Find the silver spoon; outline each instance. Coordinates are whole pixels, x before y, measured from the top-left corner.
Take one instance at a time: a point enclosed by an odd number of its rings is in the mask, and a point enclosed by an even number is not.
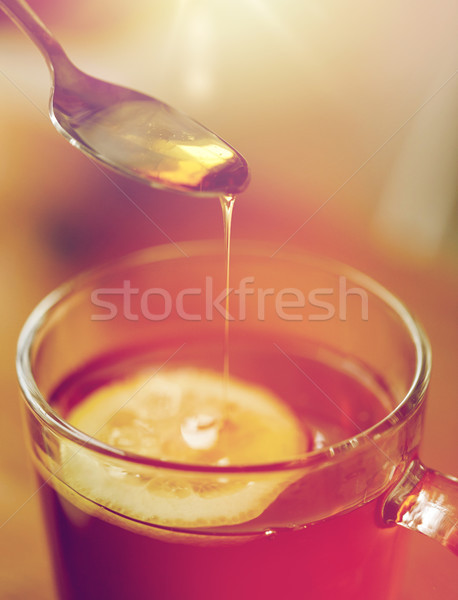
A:
[[[53,83],[50,102],[50,117],[55,127],[73,146],[117,172],[158,188],[201,195],[234,195],[246,187],[249,179],[247,162],[238,152],[215,134],[187,116],[158,100],[138,92],[97,79],[85,74],[73,65],[60,45],[24,0],[0,0],[0,6],[38,47],[45,58],[51,73]]]

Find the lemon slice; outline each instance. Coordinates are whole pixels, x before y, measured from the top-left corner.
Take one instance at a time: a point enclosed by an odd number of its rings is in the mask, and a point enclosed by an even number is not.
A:
[[[144,371],[97,389],[70,413],[68,420],[72,425],[104,443],[143,456],[186,464],[218,466],[257,464],[288,460],[307,449],[308,439],[292,412],[271,392],[232,378],[225,383],[217,373],[205,370],[182,368],[162,372],[152,376]],[[126,516],[162,526],[186,528],[210,527],[243,523],[260,515],[297,476],[290,472],[254,473],[207,473],[200,471],[134,465],[98,455],[84,448],[71,447],[68,443],[62,446],[63,478],[74,490],[92,500]]]

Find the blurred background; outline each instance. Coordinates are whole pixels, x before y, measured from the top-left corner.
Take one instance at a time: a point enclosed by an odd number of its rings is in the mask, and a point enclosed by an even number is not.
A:
[[[453,382],[457,356],[458,276],[457,127],[456,26],[458,9],[454,0],[442,0],[439,5],[425,0],[386,0],[382,3],[353,0],[344,3],[327,0],[141,0],[30,0],[30,4],[49,26],[78,67],[92,75],[154,95],[199,120],[242,152],[252,167],[252,184],[236,203],[233,226],[234,245],[241,238],[268,240],[274,249],[307,249],[340,259],[371,274],[403,299],[424,325],[433,344],[434,368],[422,448],[422,460],[440,470],[458,475],[458,406]],[[218,200],[198,200],[157,192],[100,170],[56,133],[47,115],[50,80],[44,60],[29,40],[0,11],[0,277],[3,320],[0,371],[2,414],[0,436],[0,590],[0,599],[54,599],[45,541],[36,499],[28,500],[35,488],[24,446],[14,368],[15,345],[22,323],[37,301],[59,283],[84,269],[142,247],[185,240],[222,237],[222,220]],[[421,535],[411,535],[401,600],[455,599],[458,578],[454,557]]]

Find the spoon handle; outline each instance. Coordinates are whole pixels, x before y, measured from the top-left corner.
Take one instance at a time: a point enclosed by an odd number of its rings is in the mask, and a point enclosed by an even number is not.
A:
[[[63,49],[36,14],[24,0],[0,0],[0,6],[10,18],[38,47],[45,58],[51,73],[54,75],[59,63],[65,63],[74,67],[67,57]]]

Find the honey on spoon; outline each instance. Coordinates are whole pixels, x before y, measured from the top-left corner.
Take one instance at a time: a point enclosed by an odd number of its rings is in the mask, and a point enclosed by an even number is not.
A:
[[[55,127],[72,145],[99,162],[117,172],[157,188],[199,195],[232,197],[248,185],[249,171],[245,159],[217,135],[179,111],[156,99],[136,91],[91,77],[74,66],[60,45],[24,0],[0,0],[0,7],[28,36],[37,45],[47,62],[53,81],[50,105],[50,117]]]

